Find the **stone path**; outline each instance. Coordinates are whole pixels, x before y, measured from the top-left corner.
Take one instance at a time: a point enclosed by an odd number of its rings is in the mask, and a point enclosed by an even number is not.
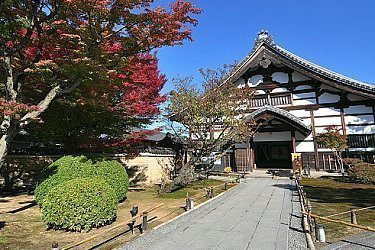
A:
[[[297,203],[293,202],[293,187],[290,180],[275,180],[268,177],[248,180],[214,200],[202,206],[155,230],[151,231],[122,247],[119,249],[244,249],[302,249],[306,248],[303,234],[300,227],[300,222],[296,213],[293,220],[292,210],[300,211],[300,207],[293,208]]]

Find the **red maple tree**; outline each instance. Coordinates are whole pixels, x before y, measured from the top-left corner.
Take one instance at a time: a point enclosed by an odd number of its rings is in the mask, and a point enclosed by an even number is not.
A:
[[[157,105],[165,98],[158,93],[165,81],[165,77],[158,73],[155,56],[148,53],[156,48],[181,44],[185,39],[192,40],[190,27],[197,24],[197,20],[191,16],[201,12],[188,1],[178,0],[168,8],[160,7],[152,8],[153,0],[3,0],[0,4],[0,53],[1,73],[0,77],[1,89],[1,109],[0,168],[7,153],[8,147],[15,135],[31,121],[38,119],[56,98],[74,92],[78,88],[93,92],[93,96],[99,96],[107,101],[113,112],[124,112],[124,118],[138,116],[150,116],[158,112]],[[77,93],[77,103],[81,98]]]

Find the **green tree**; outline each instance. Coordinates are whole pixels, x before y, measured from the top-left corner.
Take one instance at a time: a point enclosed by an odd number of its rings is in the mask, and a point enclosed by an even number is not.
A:
[[[200,70],[203,77],[203,84],[200,86],[195,84],[192,77],[174,80],[175,88],[170,94],[168,105],[166,109],[169,120],[168,125],[172,132],[186,143],[186,147],[193,153],[188,157],[188,161],[182,166],[175,181],[176,184],[186,184],[195,178],[194,169],[197,164],[201,164],[203,159],[215,160],[220,154],[213,157],[212,152],[223,152],[238,140],[242,140],[252,136],[256,128],[254,121],[246,119],[246,110],[251,100],[254,91],[249,87],[239,88],[229,81],[223,81],[234,67],[226,64],[223,68],[215,70]]]
[[[317,143],[321,145],[326,148],[330,149],[333,153],[336,158],[340,168],[340,172],[344,173],[344,170],[342,156],[342,152],[348,147],[347,142],[347,137],[346,135],[341,133],[341,129],[336,126],[328,126],[323,133],[317,135]]]

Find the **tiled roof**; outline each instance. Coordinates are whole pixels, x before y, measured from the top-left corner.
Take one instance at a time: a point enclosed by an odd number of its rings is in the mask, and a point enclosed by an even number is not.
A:
[[[266,105],[262,107],[249,114],[246,119],[256,119],[256,117],[260,115],[265,113],[269,113],[286,118],[290,120],[301,128],[302,128],[305,133],[309,134],[311,131],[311,126],[308,126],[302,122],[302,120],[289,112],[285,110],[271,106],[272,105]]]
[[[327,69],[311,62],[300,57],[277,45],[267,31],[261,31],[255,41],[255,45],[253,49],[237,66],[234,70],[232,75],[228,78],[230,78],[250,60],[253,56],[259,47],[264,45],[271,49],[277,54],[287,59],[301,67],[306,70],[311,71],[318,75],[329,79],[344,85],[361,89],[366,91],[375,92],[375,85],[359,81],[345,76]]]

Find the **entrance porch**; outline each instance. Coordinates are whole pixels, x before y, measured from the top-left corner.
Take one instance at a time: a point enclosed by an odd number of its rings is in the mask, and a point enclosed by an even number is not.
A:
[[[265,106],[255,111],[248,116],[246,119],[253,120],[259,125],[257,130],[253,137],[241,142],[236,143],[226,158],[227,166],[230,165],[234,171],[242,173],[251,172],[257,168],[265,168],[288,169],[292,169],[292,164],[291,153],[296,153],[296,134],[301,137],[307,137],[311,132],[310,126],[306,126],[301,120],[287,111],[270,106]]]

